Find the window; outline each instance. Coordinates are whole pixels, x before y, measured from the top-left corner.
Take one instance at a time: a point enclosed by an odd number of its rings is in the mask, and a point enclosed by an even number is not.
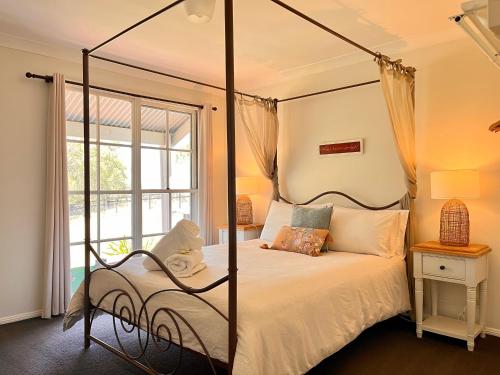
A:
[[[134,249],[151,249],[161,236],[183,218],[197,221],[197,155],[196,144],[198,111],[180,107],[123,96],[105,94],[99,91],[90,91],[90,156],[91,188],[91,242],[98,253],[109,261],[115,261]],[[81,91],[67,86],[66,100],[68,180],[70,211],[70,227],[72,286],[73,292],[83,279],[84,255],[84,205],[83,130],[83,95]]]

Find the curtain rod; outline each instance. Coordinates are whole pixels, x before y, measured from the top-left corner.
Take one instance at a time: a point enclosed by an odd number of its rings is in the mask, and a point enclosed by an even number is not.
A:
[[[150,96],[119,90],[98,86],[92,85],[90,84],[90,88],[118,94],[121,94],[139,98],[154,100],[164,102],[182,105],[203,109],[205,107],[202,105],[168,99]],[[53,77],[49,75],[39,75],[28,72],[24,75],[28,78],[42,79],[49,83],[53,81]],[[81,82],[66,80],[65,83],[78,86],[84,86]],[[217,107],[213,106],[212,109],[213,111],[217,111]]]
[[[175,75],[152,69],[139,66],[128,63],[115,60],[97,55],[89,54],[89,56],[95,59],[101,60],[116,64],[156,74],[161,75],[167,77],[176,79],[191,83],[208,87],[224,91],[227,90],[223,87],[207,83],[191,79]],[[248,94],[243,92],[235,91],[235,93],[249,97],[257,97],[257,95]]]
[[[372,81],[360,82],[362,83],[353,84],[336,88],[325,90],[320,91],[302,95],[287,98],[283,99],[278,99],[278,102],[284,102],[314,96],[322,94],[327,93],[344,90],[347,89],[368,85],[380,82],[380,80],[370,80]]]

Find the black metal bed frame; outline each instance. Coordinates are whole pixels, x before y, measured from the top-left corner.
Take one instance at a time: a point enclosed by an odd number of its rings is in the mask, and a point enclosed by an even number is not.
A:
[[[177,365],[170,373],[176,372],[181,360],[183,347],[181,326],[188,330],[197,340],[210,364],[211,369],[215,373],[215,365],[225,366],[231,374],[237,343],[237,270],[235,160],[235,112],[234,95],[237,93],[248,96],[252,95],[236,91],[234,84],[233,0],[224,0],[225,42],[225,66],[226,88],[106,58],[94,54],[95,51],[140,25],[178,5],[185,0],[177,0],[90,49],[82,49],[83,83],[68,81],[83,86],[84,143],[85,268],[84,291],[84,347],[89,348],[91,341],[96,343],[148,373],[153,374],[158,373],[147,359],[146,352],[151,342],[159,350],[165,351],[175,344],[181,348]],[[89,90],[93,87],[110,91],[113,90],[90,85],[89,74],[89,57],[209,87],[226,91],[227,145],[227,156],[228,192],[227,197],[229,233],[228,240],[228,274],[202,288],[192,288],[179,281],[154,254],[143,250],[135,250],[117,263],[107,264],[94,249],[90,242],[90,141]],[[228,323],[228,364],[213,359],[199,335],[185,318],[171,307],[163,306],[153,312],[148,310],[148,303],[157,296],[169,293],[181,293],[196,299],[204,304]],[[177,287],[158,291],[146,297],[142,296],[137,287],[125,276],[116,269],[135,255],[149,256]],[[94,306],[90,300],[90,284],[92,275],[106,271],[115,273],[124,281],[126,288],[118,288],[107,291]],[[102,310],[112,315],[115,334],[120,349],[114,347],[91,334],[92,323],[97,310]],[[338,38],[375,57],[381,57],[380,53],[371,50],[353,41],[302,13],[279,0],[270,1]],[[227,316],[200,295],[228,282],[228,312]],[[129,353],[121,342],[118,332],[117,321],[124,332],[131,333],[136,329],[140,350],[136,353]],[[318,195],[305,203],[309,203],[327,194],[340,195],[365,208],[372,210],[386,209],[398,205],[399,201],[380,207],[368,206],[342,192],[330,191]],[[347,86],[278,100],[274,103],[282,102],[379,82],[379,79]],[[164,324],[155,324],[160,313],[170,319],[171,327]],[[105,299],[112,299],[113,305],[112,311],[104,310],[101,305]],[[92,271],[90,265],[91,254],[102,267]],[[47,81],[49,77],[27,73],[28,78],[41,78]],[[168,343],[166,349],[159,346],[162,341]],[[190,103],[176,102],[183,105],[200,106]],[[287,198],[279,197],[285,201],[291,203]],[[141,306],[135,306],[138,300]]]

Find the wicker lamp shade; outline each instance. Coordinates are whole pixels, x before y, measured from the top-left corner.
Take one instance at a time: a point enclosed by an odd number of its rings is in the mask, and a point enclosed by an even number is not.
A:
[[[447,199],[452,198],[445,203],[441,210],[440,225],[440,243],[443,245],[464,247],[469,245],[470,226],[469,223],[469,213],[465,204],[456,197],[472,199],[479,197],[479,176],[477,171],[471,170],[454,170],[450,171],[431,172],[431,195],[433,199]]]
[[[442,245],[457,246],[468,246],[469,242],[470,227],[469,224],[469,213],[465,204],[461,201],[457,199],[451,199],[444,204],[441,210],[440,227],[440,242]]]
[[[236,219],[238,225],[247,225],[253,223],[253,215],[252,202],[249,195],[259,193],[259,178],[256,176],[246,176],[244,177],[236,177],[236,190],[238,194],[236,204]]]
[[[236,203],[236,219],[238,225],[247,225],[253,223],[253,215],[252,202],[250,198],[246,195],[238,195]]]

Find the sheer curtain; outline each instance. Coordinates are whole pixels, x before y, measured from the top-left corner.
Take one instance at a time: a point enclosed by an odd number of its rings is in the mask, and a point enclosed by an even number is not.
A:
[[[409,219],[405,242],[405,248],[408,255],[406,259],[410,296],[414,296],[413,260],[408,251],[415,242],[416,222],[416,217],[414,200],[417,193],[416,158],[415,143],[415,68],[402,66],[401,60],[391,61],[385,56],[381,56],[375,60],[379,66],[382,89],[387,105],[399,158],[405,174],[405,182],[407,189],[407,194],[400,199],[402,209],[409,209]]]
[[[214,241],[213,208],[213,146],[212,123],[212,105],[206,103],[200,113],[198,144],[198,163],[199,167],[198,188],[199,195],[198,204],[198,212],[201,235],[205,240],[205,245],[212,245]]]
[[[277,146],[279,130],[279,124],[277,116],[276,104],[272,98],[264,99],[258,97],[247,99],[240,95],[235,95],[236,109],[238,113],[237,119],[243,126],[253,154],[259,168],[263,175],[273,182],[273,200],[279,200],[279,195],[278,171],[277,162]]]
[[[56,73],[53,77],[53,83],[50,88],[49,109],[46,144],[46,160],[47,164],[46,177],[46,210],[45,233],[43,295],[43,303],[42,318],[47,318],[64,313],[69,303],[71,291],[70,253],[69,246],[69,215],[67,169],[65,107],[65,83],[64,76]]]

